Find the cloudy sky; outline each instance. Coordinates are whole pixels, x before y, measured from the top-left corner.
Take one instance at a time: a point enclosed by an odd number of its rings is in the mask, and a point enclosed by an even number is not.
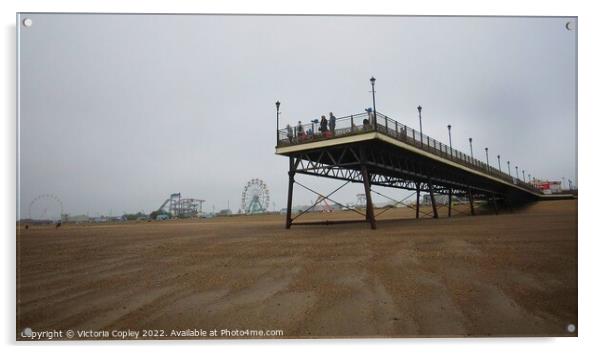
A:
[[[262,178],[269,187],[276,208],[285,207],[288,160],[275,154],[275,100],[281,100],[281,125],[314,119],[332,110],[338,117],[358,113],[371,105],[369,77],[376,77],[377,110],[411,127],[418,127],[416,106],[423,105],[423,131],[435,139],[447,142],[447,124],[452,124],[453,147],[469,152],[468,137],[472,137],[476,156],[484,160],[484,147],[539,179],[576,179],[576,30],[568,31],[564,25],[572,18],[249,16],[155,15],[89,15],[21,14],[34,22],[30,28],[19,25],[20,85],[20,192],[20,214],[27,218],[29,203],[38,195],[50,193],[62,199],[66,213],[96,215],[155,210],[172,193],[181,192],[184,197],[206,199],[205,210],[240,207],[242,188],[249,179]],[[302,175],[299,180],[326,193],[341,183]],[[356,185],[346,187],[333,197],[342,202],[353,202],[362,188]],[[306,204],[316,197],[296,188],[295,204]],[[400,191],[388,190],[388,195],[401,197]]]

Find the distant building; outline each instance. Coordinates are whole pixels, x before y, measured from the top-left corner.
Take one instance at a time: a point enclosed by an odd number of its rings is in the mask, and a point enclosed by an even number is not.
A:
[[[102,216],[89,218],[88,222],[98,223],[117,222],[122,222],[127,221],[127,217],[124,215],[122,216]]]
[[[438,195],[434,195],[435,202],[439,205],[447,205],[448,201],[448,196],[444,195],[440,195],[436,194]],[[427,194],[425,196],[424,194],[422,199],[421,204],[426,205],[431,205],[432,201],[430,196],[431,195]]]
[[[535,187],[539,189],[545,194],[553,194],[562,193],[561,181],[547,181],[535,179],[532,183]]]
[[[449,195],[439,194],[435,194],[434,197],[435,201],[437,205],[448,205],[449,199]],[[429,194],[423,195],[421,203],[423,205],[431,205],[431,198]],[[459,198],[456,196],[452,196],[452,207],[454,203],[455,204],[459,204],[465,202],[465,198]]]
[[[221,210],[215,215],[220,216],[227,216],[232,215],[232,211],[229,209],[223,209]]]
[[[66,222],[81,223],[86,223],[90,222],[90,217],[87,215],[82,215],[84,214],[80,215],[69,216],[66,218]]]

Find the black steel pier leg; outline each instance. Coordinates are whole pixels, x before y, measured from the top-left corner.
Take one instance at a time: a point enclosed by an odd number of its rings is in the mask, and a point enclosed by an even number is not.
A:
[[[420,183],[416,183],[416,196],[417,194],[416,203],[416,219],[420,218],[419,217],[420,198],[420,189],[421,185]]]
[[[291,213],[292,205],[293,189],[294,183],[295,167],[294,158],[289,156],[289,178],[288,195],[287,204],[286,225],[286,229],[290,229],[292,222]]]
[[[494,207],[495,212],[496,216],[498,213],[498,209],[497,205],[496,198],[495,194],[492,194],[492,199]]]
[[[509,212],[514,212],[513,206],[513,202],[509,193],[505,193],[503,197],[503,206],[506,207]]]
[[[366,212],[367,222],[368,220],[372,229],[376,229],[375,219],[374,214],[372,201],[371,197],[370,182],[370,177],[365,164],[362,164],[362,174],[364,185],[366,197]]]
[[[475,215],[474,209],[473,198],[472,191],[470,190],[469,189],[468,194],[470,207],[470,211],[471,215]]]
[[[428,186],[433,210],[433,218],[438,218],[438,215],[436,203],[433,191],[432,184],[429,182]]]
[[[452,207],[452,189],[449,189],[448,200],[448,217],[451,217]]]

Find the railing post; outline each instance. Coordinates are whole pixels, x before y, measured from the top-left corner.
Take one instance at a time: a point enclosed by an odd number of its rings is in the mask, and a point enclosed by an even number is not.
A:
[[[398,122],[396,121],[395,121],[396,137],[399,138]]]
[[[355,131],[354,130],[354,124],[353,115],[351,115],[351,132]]]

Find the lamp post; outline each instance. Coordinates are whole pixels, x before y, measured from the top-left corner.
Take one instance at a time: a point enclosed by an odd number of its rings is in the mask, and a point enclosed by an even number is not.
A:
[[[488,147],[485,147],[486,157],[487,167],[488,172],[489,170],[489,166],[488,151]]]
[[[499,170],[501,173],[501,168],[500,155],[497,155],[498,165]]]
[[[420,136],[421,146],[423,145],[422,138],[422,122],[421,115],[422,107],[419,105],[417,108],[419,114],[419,118]]]
[[[449,123],[447,127],[448,128],[449,140],[450,152],[450,154],[453,158],[453,152],[451,136],[451,126]]]
[[[531,182],[531,176],[532,175],[528,174],[528,180],[530,184]]]
[[[516,178],[519,179],[518,166],[515,166],[516,174]]]
[[[510,161],[507,161],[508,169],[508,174],[511,178],[512,176],[511,177],[510,165]]]
[[[470,150],[471,156],[471,160],[474,161],[473,152],[472,139],[473,138],[469,137]]]
[[[375,88],[375,83],[376,79],[372,76],[370,79],[370,80],[372,87],[373,108],[374,118],[375,121],[374,124],[376,123],[376,116],[375,99],[375,91],[374,86]]]
[[[274,104],[276,105],[277,113],[277,129],[276,131],[277,139],[276,141],[278,145],[279,135],[279,112],[280,102],[279,100]]]
[[[523,182],[526,182],[525,177],[525,172],[526,171],[522,170],[523,180]]]

